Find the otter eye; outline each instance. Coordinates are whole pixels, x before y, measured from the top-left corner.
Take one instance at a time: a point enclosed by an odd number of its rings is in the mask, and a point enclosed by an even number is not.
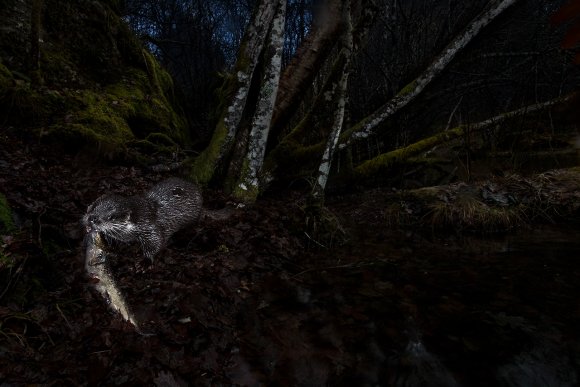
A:
[[[183,195],[185,191],[184,189],[180,187],[175,187],[177,188],[173,188],[171,192],[173,196],[179,197]]]

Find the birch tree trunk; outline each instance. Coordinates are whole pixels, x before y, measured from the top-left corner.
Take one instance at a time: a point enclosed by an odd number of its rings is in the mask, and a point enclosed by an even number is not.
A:
[[[224,108],[209,145],[195,160],[191,174],[194,181],[204,184],[210,181],[219,165],[229,153],[243,114],[254,72],[275,13],[277,2],[265,0],[259,0],[251,21],[246,30],[242,43],[232,78],[226,81],[224,92],[231,93],[231,99],[228,105]]]
[[[253,119],[249,136],[247,154],[237,183],[232,194],[237,198],[250,203],[256,200],[259,190],[259,184],[258,175],[262,166],[275,103],[277,95],[280,76],[284,39],[284,32],[286,9],[286,0],[279,0],[276,13],[273,20],[268,42],[265,61],[267,62],[259,94],[257,106]]]
[[[317,75],[321,79],[322,85],[308,104],[308,109],[297,124],[283,138],[279,139],[276,145],[267,155],[262,174],[262,184],[274,179],[278,175],[282,175],[286,173],[294,174],[311,173],[312,169],[320,165],[312,163],[323,154],[330,134],[335,126],[334,120],[337,107],[337,86],[340,82],[346,68],[345,63],[348,59],[353,58],[358,49],[365,44],[367,35],[375,20],[379,10],[372,2],[364,1],[362,5],[356,4],[360,13],[355,12],[355,7],[351,6],[352,42],[352,52],[348,52],[349,58],[347,58],[346,51],[342,49],[343,38],[339,35],[336,49],[340,52],[334,55],[334,60],[328,68],[327,73],[321,73],[319,68]],[[344,24],[343,9],[345,5],[340,4],[340,9],[326,15],[338,19],[329,23],[342,26]],[[273,120],[270,136],[275,135],[276,124]],[[308,142],[317,136],[319,142],[309,146]],[[277,105],[282,97],[278,96]],[[276,111],[272,120],[276,119]],[[280,87],[284,86],[281,79]],[[342,4],[352,3],[346,1]],[[300,94],[303,98],[305,94]]]
[[[340,79],[335,90],[337,106],[334,116],[334,120],[331,132],[329,134],[321,162],[318,169],[318,175],[313,190],[312,195],[314,199],[320,201],[323,197],[330,170],[332,160],[343,125],[347,93],[348,79],[350,71],[350,67],[353,48],[353,42],[351,12],[350,2],[344,6],[343,13],[344,31],[342,39],[342,51],[341,55],[344,55],[345,59]]]
[[[354,171],[356,176],[361,177],[368,177],[378,173],[395,164],[428,151],[436,146],[456,139],[462,137],[468,128],[470,132],[477,132],[491,126],[513,118],[549,108],[556,105],[564,103],[572,99],[575,94],[570,94],[555,99],[523,107],[509,112],[503,113],[480,122],[468,125],[463,125],[447,130],[441,132],[433,136],[421,140],[408,146],[388,152],[382,154],[357,166]]]
[[[514,4],[518,0],[499,0],[477,16],[460,35],[455,38],[436,58],[428,68],[418,77],[401,90],[397,95],[377,110],[344,133],[340,148],[345,147],[352,142],[358,139],[366,138],[374,132],[377,127],[399,110],[405,106],[424,90],[427,85],[437,76],[438,76],[460,51],[486,26],[505,10],[510,6]]]

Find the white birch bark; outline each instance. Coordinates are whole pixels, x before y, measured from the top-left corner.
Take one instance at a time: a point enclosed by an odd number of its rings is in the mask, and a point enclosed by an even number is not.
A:
[[[276,2],[265,0],[260,0],[249,24],[242,42],[235,69],[236,89],[230,103],[223,113],[214,133],[210,144],[195,161],[193,173],[200,183],[205,183],[210,180],[216,167],[230,150],[241,120],[248,96],[254,72],[276,10]]]
[[[463,125],[450,129],[445,130],[428,138],[419,141],[406,147],[398,149],[382,154],[364,162],[355,168],[355,172],[361,176],[369,176],[378,172],[396,162],[401,162],[409,158],[426,152],[438,145],[457,139],[464,135],[467,128],[472,132],[480,131],[488,127],[499,124],[507,120],[520,116],[533,113],[542,110],[564,103],[572,99],[575,94],[569,94],[551,100],[527,106],[508,112],[503,113],[474,124]]]
[[[344,19],[345,29],[342,41],[342,51],[346,58],[341,77],[335,91],[337,94],[337,107],[335,113],[333,126],[328,138],[318,171],[318,175],[314,186],[312,194],[315,199],[319,199],[323,197],[325,188],[329,177],[332,159],[343,127],[348,81],[353,45],[352,24],[350,12],[350,2],[346,2],[344,6]]]
[[[514,4],[517,0],[500,0],[474,18],[467,28],[458,36],[441,52],[427,69],[418,77],[404,88],[393,98],[377,110],[354,127],[355,128],[340,146],[342,148],[346,146],[357,139],[366,138],[374,132],[377,127],[396,112],[405,106],[424,90],[427,85],[437,76],[438,76],[460,51],[486,26],[505,10],[510,6]]]
[[[283,50],[286,9],[286,0],[278,0],[276,13],[273,20],[268,43],[266,48],[269,61],[266,66],[260,90],[256,109],[252,122],[248,143],[248,148],[246,156],[246,161],[242,170],[234,194],[245,201],[255,201],[259,188],[258,175],[262,166],[275,103],[278,91]]]

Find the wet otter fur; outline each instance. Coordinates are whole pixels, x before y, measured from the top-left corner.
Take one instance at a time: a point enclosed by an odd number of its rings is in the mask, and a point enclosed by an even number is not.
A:
[[[203,199],[199,188],[194,184],[178,178],[169,178],[155,185],[143,195],[128,197],[111,194],[106,194],[100,197],[92,204],[88,208],[82,220],[84,226],[87,232],[96,231],[108,238],[124,242],[138,241],[141,245],[144,256],[152,261],[159,251],[165,247],[170,237],[177,231],[188,225],[198,221],[202,212]]]

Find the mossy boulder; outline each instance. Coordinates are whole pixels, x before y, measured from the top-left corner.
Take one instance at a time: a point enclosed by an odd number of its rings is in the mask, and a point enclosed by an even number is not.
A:
[[[79,151],[91,148],[101,155],[112,157],[124,154],[127,148],[153,134],[159,134],[182,146],[189,142],[188,124],[174,95],[172,78],[141,44],[114,9],[118,8],[115,1],[90,1],[75,0],[48,5],[42,10],[39,70],[32,74],[26,61],[27,55],[21,52],[31,48],[21,44],[5,31],[17,31],[26,35],[26,23],[22,24],[28,10],[25,2],[10,2],[12,13],[3,21],[13,27],[0,31],[0,56],[9,59],[0,63],[0,111],[9,125],[30,130],[42,140],[61,144],[67,149]]]

